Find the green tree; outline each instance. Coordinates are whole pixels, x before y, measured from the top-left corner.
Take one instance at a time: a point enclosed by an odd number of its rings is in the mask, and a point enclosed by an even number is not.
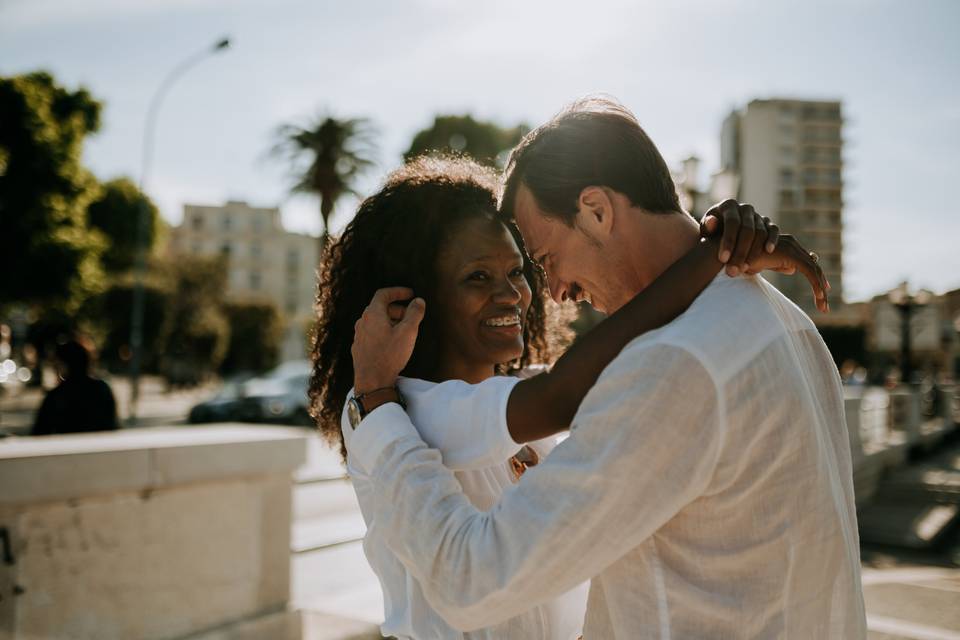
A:
[[[89,225],[103,234],[110,243],[102,257],[103,266],[109,272],[124,272],[133,268],[136,257],[138,216],[142,207],[147,212],[148,220],[145,242],[149,252],[155,246],[165,227],[154,203],[128,178],[122,177],[103,183],[99,197],[90,204],[87,212]]]
[[[244,371],[261,372],[273,368],[278,363],[283,332],[282,322],[276,306],[270,303],[226,303],[223,309],[230,327],[230,338],[226,354],[221,366],[221,373],[228,374]]]
[[[131,314],[133,294],[132,277],[125,276],[118,281],[111,284],[106,291],[89,299],[82,308],[82,316],[99,346],[100,362],[111,371],[125,372],[129,369],[131,325]],[[143,358],[142,371],[158,372],[160,363],[159,339],[165,324],[165,316],[172,307],[172,287],[166,278],[150,277],[145,284],[144,295]]]
[[[421,154],[433,152],[450,152],[466,154],[485,165],[503,167],[505,154],[517,144],[528,129],[524,124],[509,128],[503,128],[491,122],[475,120],[471,115],[438,115],[431,126],[418,132],[414,137],[409,148],[403,157],[408,160]]]
[[[170,284],[170,296],[157,343],[161,361],[161,370],[172,385],[194,384],[218,369],[226,353],[229,340],[230,326],[223,312],[223,293],[226,288],[226,264],[223,258],[207,258],[180,256],[164,265]]]
[[[325,116],[318,119],[315,123],[304,126],[289,124],[281,125],[277,131],[278,141],[274,147],[273,153],[287,158],[291,165],[294,181],[291,191],[295,193],[306,193],[318,196],[323,230],[320,240],[320,252],[321,256],[329,235],[329,219],[339,198],[347,194],[357,195],[356,179],[373,166],[376,147],[374,140],[375,131],[370,121],[364,118],[341,119]]]
[[[93,175],[81,165],[84,138],[98,130],[101,105],[84,89],[70,91],[58,86],[49,73],[38,72],[0,79],[0,223],[4,261],[18,276],[0,278],[0,299],[6,304],[16,303],[60,309],[70,316],[86,298],[104,287],[104,281],[99,257],[107,245],[102,235],[88,228],[86,214],[88,205],[98,194],[98,185]]]

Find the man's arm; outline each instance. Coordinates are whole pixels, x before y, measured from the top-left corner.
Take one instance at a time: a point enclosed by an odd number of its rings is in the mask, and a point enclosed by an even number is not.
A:
[[[646,539],[707,487],[718,458],[722,437],[714,381],[697,359],[679,347],[635,343],[612,363],[585,399],[569,438],[542,463],[526,472],[516,489],[506,492],[500,503],[487,513],[474,509],[436,450],[427,448],[398,404],[388,404],[372,412],[353,434],[349,456],[370,471],[376,486],[375,517],[381,520],[390,547],[418,581],[430,603],[454,626],[466,630],[500,622],[563,592],[598,573]]]

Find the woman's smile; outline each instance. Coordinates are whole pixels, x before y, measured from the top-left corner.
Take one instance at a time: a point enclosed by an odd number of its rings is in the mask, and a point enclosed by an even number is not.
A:
[[[439,284],[437,318],[444,334],[444,370],[447,375],[470,381],[490,376],[496,366],[521,357],[524,349],[524,320],[531,301],[531,291],[524,275],[524,258],[510,233],[502,223],[490,218],[479,218],[464,222],[449,239],[438,261]]]

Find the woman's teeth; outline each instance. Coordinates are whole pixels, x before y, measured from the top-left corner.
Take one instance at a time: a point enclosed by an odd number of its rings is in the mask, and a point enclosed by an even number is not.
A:
[[[518,325],[520,322],[518,316],[502,316],[504,317],[492,318],[484,321],[484,324],[488,326],[509,326]]]

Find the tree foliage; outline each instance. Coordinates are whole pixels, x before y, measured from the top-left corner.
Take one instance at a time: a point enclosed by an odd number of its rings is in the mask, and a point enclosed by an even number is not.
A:
[[[418,132],[414,137],[403,158],[408,159],[430,152],[462,153],[490,166],[502,166],[505,154],[516,145],[527,131],[527,126],[521,125],[510,128],[503,128],[491,122],[475,120],[471,115],[438,115],[431,126]]]
[[[112,283],[104,292],[89,299],[82,309],[85,324],[99,346],[100,360],[110,371],[126,372],[129,368],[133,287],[132,279],[128,277]],[[158,372],[160,362],[159,339],[161,331],[165,324],[165,316],[171,305],[172,289],[165,280],[152,278],[145,283],[144,294],[144,321],[142,331],[143,360],[141,364],[143,371]]]
[[[275,367],[279,360],[283,329],[280,315],[275,305],[271,303],[228,303],[223,307],[230,329],[230,339],[226,354],[221,366],[221,373],[228,374],[246,371],[253,372],[261,372]]]
[[[129,178],[121,177],[102,184],[100,195],[88,206],[88,222],[91,228],[98,230],[107,238],[108,245],[102,257],[103,267],[109,272],[116,273],[132,269],[136,260],[138,218],[142,209],[148,217],[145,231],[144,242],[148,250],[156,245],[158,239],[165,227],[156,206]]]
[[[291,190],[296,193],[306,193],[318,196],[323,232],[321,239],[321,253],[328,237],[329,219],[338,200],[344,195],[350,194],[357,195],[356,180],[374,165],[376,146],[374,140],[375,130],[371,122],[366,118],[338,119],[328,116],[323,116],[314,123],[303,126],[290,124],[282,125],[277,130],[278,141],[273,150],[274,154],[285,157],[291,164],[294,181]]]
[[[223,310],[223,295],[226,288],[226,265],[224,259],[179,256],[165,265],[170,295],[157,343],[160,356],[160,370],[171,382],[190,384],[217,370],[226,353],[230,335],[230,327]]]
[[[41,304],[63,308],[69,313],[76,310],[86,297],[104,287],[104,281],[99,258],[106,246],[105,238],[87,227],[87,206],[98,194],[98,185],[93,175],[81,165],[84,138],[98,130],[101,105],[83,88],[72,92],[57,85],[49,73],[37,72],[0,79],[0,226],[3,230],[3,251],[5,261],[19,276],[0,278],[0,298],[4,303]]]

